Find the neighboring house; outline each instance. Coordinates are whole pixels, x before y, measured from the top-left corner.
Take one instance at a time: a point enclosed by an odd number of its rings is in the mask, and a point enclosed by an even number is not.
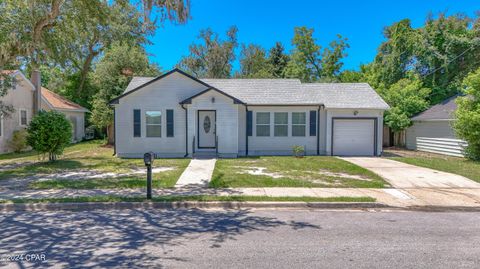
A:
[[[390,108],[375,91],[366,83],[317,83],[305,84],[296,79],[197,79],[177,69],[155,78],[137,77],[133,78],[124,93],[110,102],[114,106],[115,118],[115,152],[118,157],[141,157],[146,152],[152,151],[163,157],[191,157],[195,155],[208,154],[229,157],[260,155],[291,155],[293,145],[303,146],[307,155],[354,155],[379,156],[382,150],[383,111]]]
[[[466,145],[466,142],[457,138],[454,131],[452,124],[454,121],[454,112],[457,107],[456,102],[455,102],[458,96],[453,96],[423,112],[418,114],[412,118],[413,125],[406,130],[406,147],[409,149],[423,151],[455,156],[463,156],[463,150]]]
[[[8,144],[12,137],[14,131],[27,128],[34,114],[35,90],[34,84],[29,80],[18,70],[6,70],[2,72],[15,77],[15,82],[13,88],[7,92],[7,95],[0,98],[4,103],[13,107],[15,111],[11,115],[0,117],[0,153],[10,152]],[[88,110],[52,92],[45,88],[41,88],[41,109],[47,110],[55,110],[65,114],[67,118],[72,122],[73,130],[72,141],[80,141],[84,136],[85,114]]]
[[[26,128],[30,121],[34,110],[33,106],[34,100],[34,86],[21,72],[14,70],[5,70],[3,72],[16,78],[11,90],[8,90],[7,95],[0,98],[4,104],[13,106],[12,107],[16,110],[8,116],[0,116],[0,153],[2,153],[10,151],[8,144],[8,142],[12,137],[14,131]]]
[[[90,111],[85,108],[77,104],[72,102],[57,94],[47,89],[42,87],[42,109],[46,111],[54,110],[63,113],[66,117],[72,124],[72,139],[75,141],[81,141],[85,136],[85,113]]]

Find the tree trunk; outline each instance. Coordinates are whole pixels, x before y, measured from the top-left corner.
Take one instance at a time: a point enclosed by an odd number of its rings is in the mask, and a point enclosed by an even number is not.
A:
[[[115,143],[114,135],[114,131],[113,124],[109,124],[106,129],[107,131],[107,144],[112,145]]]

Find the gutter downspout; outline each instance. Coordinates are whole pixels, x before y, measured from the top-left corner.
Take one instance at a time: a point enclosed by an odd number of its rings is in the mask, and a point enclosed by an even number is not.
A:
[[[245,132],[245,136],[246,134],[245,140],[245,144],[246,156],[248,156],[249,147],[248,144],[248,111],[249,113],[248,109],[248,105],[246,104],[245,103],[246,112],[246,116],[245,121],[246,119]]]
[[[117,151],[116,150],[116,132],[117,134],[116,129],[116,111],[115,106],[113,106],[114,118],[113,126],[113,130],[114,134],[113,133],[114,139],[113,143],[114,149],[113,156],[115,156]],[[108,126],[107,127],[108,129]],[[107,139],[108,141],[108,138]]]
[[[319,105],[318,107],[317,114],[317,142],[316,140],[317,144],[317,154],[319,157],[320,153],[319,143],[320,137],[320,110],[322,106],[323,105]]]
[[[181,106],[185,111],[185,143],[185,153],[184,157],[185,159],[188,155],[188,111],[186,107],[184,107],[184,104],[181,104]]]

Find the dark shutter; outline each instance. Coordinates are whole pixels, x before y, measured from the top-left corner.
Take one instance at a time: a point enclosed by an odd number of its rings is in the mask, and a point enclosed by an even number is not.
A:
[[[310,136],[316,136],[317,122],[317,112],[315,111],[310,111]]]
[[[166,112],[167,126],[167,137],[173,137],[174,135],[174,111],[170,109],[169,108]]]
[[[133,118],[133,136],[136,137],[141,137],[141,110],[138,109],[134,109]]]
[[[252,121],[253,115],[252,111],[247,111],[247,136],[252,136]]]

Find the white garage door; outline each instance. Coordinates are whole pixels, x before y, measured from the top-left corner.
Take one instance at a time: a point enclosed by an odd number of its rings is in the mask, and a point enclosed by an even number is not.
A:
[[[375,146],[375,121],[372,119],[333,119],[333,136],[332,145],[333,155],[354,156],[374,156]]]

